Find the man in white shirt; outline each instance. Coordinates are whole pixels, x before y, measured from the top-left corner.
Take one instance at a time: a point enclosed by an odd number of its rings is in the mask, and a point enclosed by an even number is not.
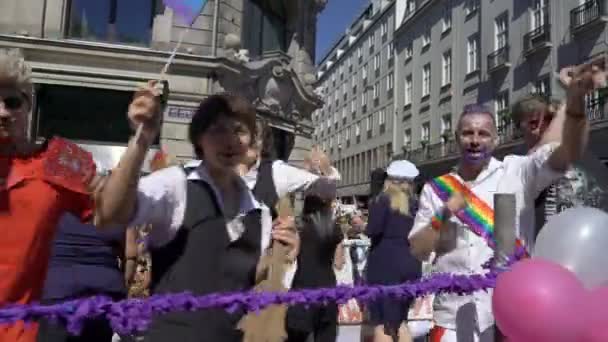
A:
[[[419,209],[409,237],[412,253],[424,260],[432,252],[436,252],[435,271],[457,274],[475,274],[484,272],[482,265],[493,256],[493,194],[498,193],[513,193],[516,197],[516,233],[529,251],[534,240],[534,198],[563,173],[585,148],[588,132],[584,96],[596,86],[605,82],[605,73],[592,65],[584,65],[577,68],[567,91],[566,127],[561,144],[554,143],[541,146],[528,156],[507,156],[502,162],[493,158],[492,154],[498,142],[495,120],[493,114],[482,106],[474,105],[465,107],[457,125],[456,136],[462,155],[455,172],[436,178],[424,186],[420,198]],[[494,341],[494,321],[491,308],[491,291],[462,296],[451,294],[436,295],[434,306],[435,326],[431,335],[432,342],[471,341]]]

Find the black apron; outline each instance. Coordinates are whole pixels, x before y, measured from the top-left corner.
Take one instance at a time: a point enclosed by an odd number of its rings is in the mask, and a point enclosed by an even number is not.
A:
[[[279,200],[272,172],[272,166],[275,160],[267,159],[263,159],[260,163],[256,179],[256,183],[252,191],[256,199],[266,205],[270,209],[273,219],[277,218],[276,206]]]
[[[163,247],[152,250],[152,294],[175,293],[187,291],[200,295],[218,292],[227,292],[249,290],[254,286],[255,272],[260,255],[261,227],[260,211],[252,211],[242,219],[246,230],[238,240],[231,242],[226,229],[226,222],[221,212],[211,187],[206,182],[189,180],[187,184],[187,203],[183,224],[173,240]],[[178,341],[183,342],[214,342],[218,341],[237,342],[242,341],[242,333],[235,328],[244,312],[230,314],[220,308],[193,312],[179,312],[156,316],[145,336],[145,341],[152,342]]]

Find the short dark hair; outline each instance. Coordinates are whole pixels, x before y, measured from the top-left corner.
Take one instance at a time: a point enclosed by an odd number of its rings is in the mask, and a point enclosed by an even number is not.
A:
[[[548,98],[543,95],[539,94],[528,94],[520,98],[512,107],[511,112],[511,116],[514,123],[516,127],[519,127],[523,119],[526,115],[540,111],[545,111],[549,109],[550,101]]]
[[[463,110],[458,120],[457,127],[457,131],[459,131],[461,127],[461,123],[463,118],[468,115],[475,114],[485,114],[489,116],[492,120],[494,124],[496,121],[494,114],[490,111],[490,109],[483,105],[479,104],[468,104],[463,107]]]
[[[277,158],[277,154],[275,149],[273,128],[268,124],[267,120],[262,118],[258,118],[257,123],[257,130],[258,136],[262,144],[260,154],[260,158],[263,159],[273,160]]]
[[[201,135],[205,133],[220,117],[225,116],[232,118],[245,124],[250,131],[252,136],[252,143],[257,138],[256,117],[256,113],[255,109],[248,100],[241,96],[225,93],[211,95],[201,102],[197,110],[193,116],[189,126],[189,139],[193,146],[196,156],[201,160],[203,156],[203,152],[199,146],[197,141]]]

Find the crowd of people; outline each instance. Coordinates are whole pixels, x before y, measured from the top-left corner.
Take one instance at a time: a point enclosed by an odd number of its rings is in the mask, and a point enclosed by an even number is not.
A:
[[[484,215],[493,215],[493,195],[500,192],[516,194],[516,235],[528,251],[533,251],[535,237],[549,215],[556,213],[550,200],[585,151],[589,133],[584,96],[606,82],[604,66],[593,62],[563,69],[560,75],[567,94],[560,103],[534,95],[524,98],[515,105],[512,118],[523,133],[527,154],[507,156],[501,161],[492,157],[498,142],[496,119],[491,111],[480,105],[467,105],[458,120],[455,137],[462,155],[452,172],[429,180],[418,194],[414,181],[422,176],[415,165],[405,160],[393,161],[386,170],[375,172],[366,221],[357,210],[341,223],[335,205],[337,183],[341,177],[322,150],[314,149],[302,169],[276,159],[270,127],[257,117],[254,106],[235,94],[213,94],[201,102],[190,123],[188,137],[197,159],[184,165],[167,165],[141,178],[142,166],[149,149],[160,132],[161,92],[153,80],[136,92],[125,116],[136,130],[118,164],[111,170],[99,170],[91,155],[72,142],[56,136],[40,145],[27,138],[28,112],[32,110],[33,88],[31,70],[17,50],[0,51],[0,226],[5,232],[0,240],[0,305],[57,302],[100,294],[117,299],[188,291],[197,294],[252,290],[260,280],[260,265],[274,244],[287,246],[283,286],[288,289],[332,287],[338,283],[336,273],[349,263],[354,283],[392,285],[421,278],[423,263],[432,265],[433,271],[460,274],[481,273],[494,252],[489,243]],[[442,294],[435,297],[430,342],[501,340],[492,316],[491,291],[468,295]],[[195,312],[177,312],[156,316],[141,338],[146,341],[241,341],[243,332],[237,326],[244,313],[214,309]],[[128,341],[133,336],[116,336],[106,318],[88,321],[79,337],[70,335],[62,322],[43,320],[34,324],[0,325],[0,341]],[[335,342],[338,336],[338,304],[288,307],[284,323],[288,341]],[[412,299],[378,298],[364,305],[367,313],[365,323],[374,326],[374,341],[413,341],[407,321]],[[296,193],[303,193],[303,209],[296,217],[280,215],[276,204]],[[349,247],[348,241],[365,235],[370,244],[364,269],[357,269],[357,249]]]

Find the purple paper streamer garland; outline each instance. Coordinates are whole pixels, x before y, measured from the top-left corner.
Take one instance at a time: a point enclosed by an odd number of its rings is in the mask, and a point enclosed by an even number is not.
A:
[[[494,287],[499,270],[492,270],[482,275],[467,275],[435,274],[419,281],[390,286],[359,286],[353,287],[343,286],[328,288],[292,291],[281,293],[257,292],[252,291],[236,293],[216,294],[197,296],[187,293],[157,295],[144,299],[132,299],[115,302],[106,297],[92,297],[51,305],[42,305],[36,304],[5,307],[0,310],[0,324],[10,324],[22,320],[27,322],[37,320],[43,317],[64,322],[71,333],[78,334],[81,330],[85,320],[105,315],[109,320],[115,332],[122,334],[145,331],[154,315],[177,311],[193,311],[214,308],[219,308],[232,312],[239,310],[255,312],[273,304],[285,304],[289,305],[302,304],[325,304],[331,302],[344,303],[352,298],[367,302],[381,296],[400,298],[414,298],[436,293],[456,293],[462,295]]]

